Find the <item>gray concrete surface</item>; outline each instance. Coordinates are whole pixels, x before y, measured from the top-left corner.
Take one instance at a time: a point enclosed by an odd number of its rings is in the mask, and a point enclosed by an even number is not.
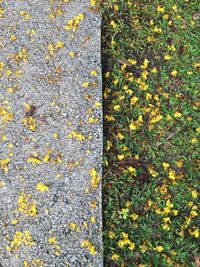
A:
[[[101,196],[102,124],[102,110],[101,106],[102,98],[100,43],[101,15],[93,11],[89,0],[5,0],[0,2],[0,126],[0,267],[55,266],[59,267],[70,266],[97,267],[102,266],[102,229]]]

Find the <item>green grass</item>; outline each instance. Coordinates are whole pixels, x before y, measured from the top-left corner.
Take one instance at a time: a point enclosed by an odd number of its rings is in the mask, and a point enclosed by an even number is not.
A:
[[[121,266],[125,267],[140,266],[199,266],[198,261],[200,254],[198,250],[199,236],[199,189],[198,170],[199,156],[198,137],[200,130],[198,123],[198,86],[199,80],[197,75],[200,65],[198,59],[199,20],[193,19],[193,15],[198,13],[198,1],[171,1],[151,1],[105,0],[101,2],[103,16],[102,49],[104,88],[104,131],[105,135],[103,193],[104,221],[104,242],[105,266]]]

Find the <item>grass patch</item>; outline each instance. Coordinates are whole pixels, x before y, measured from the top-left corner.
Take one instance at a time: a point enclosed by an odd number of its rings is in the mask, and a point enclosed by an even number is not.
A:
[[[101,2],[103,14],[102,50],[104,94],[104,131],[105,135],[103,193],[104,219],[104,240],[105,266],[198,266],[200,254],[198,250],[200,218],[198,212],[199,194],[198,165],[199,161],[198,136],[200,132],[198,121],[198,73],[200,65],[196,58],[199,54],[198,39],[198,2],[186,0],[152,1],[105,0]]]

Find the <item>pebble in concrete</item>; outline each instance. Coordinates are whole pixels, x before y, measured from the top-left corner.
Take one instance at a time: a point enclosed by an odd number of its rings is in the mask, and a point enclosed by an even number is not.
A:
[[[93,5],[95,1],[83,0],[0,0],[0,26],[1,30],[0,47],[0,162],[0,266],[6,267],[55,266],[92,266],[97,267],[102,265],[101,175],[102,139],[102,103],[100,51],[100,39],[101,17]]]

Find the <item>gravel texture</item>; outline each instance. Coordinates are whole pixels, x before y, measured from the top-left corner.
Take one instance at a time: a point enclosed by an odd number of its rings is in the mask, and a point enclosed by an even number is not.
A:
[[[0,266],[6,267],[53,266],[89,266],[93,267],[103,266],[102,259],[101,169],[102,157],[102,94],[100,49],[101,15],[95,11],[88,0],[14,0],[0,1],[0,71],[0,202]]]

